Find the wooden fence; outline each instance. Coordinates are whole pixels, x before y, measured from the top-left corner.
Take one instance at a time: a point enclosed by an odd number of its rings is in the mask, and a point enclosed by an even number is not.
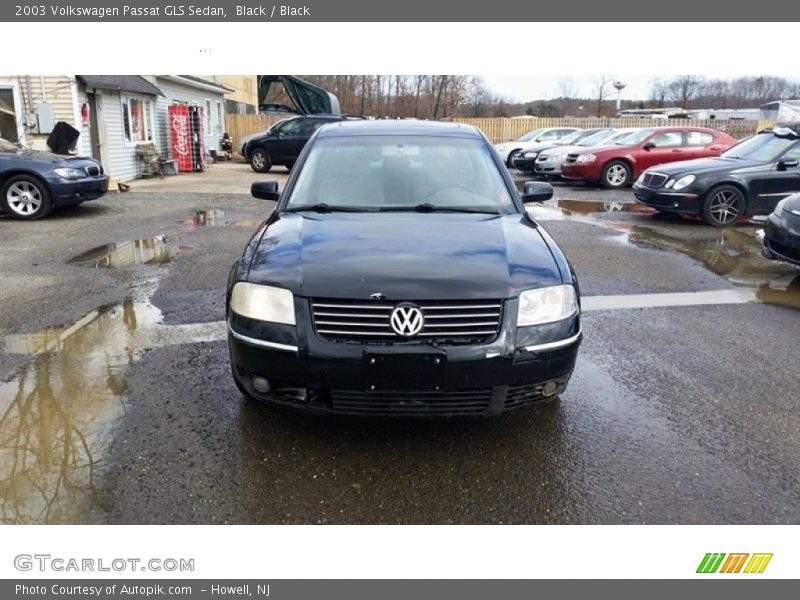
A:
[[[492,142],[501,142],[515,139],[534,128],[553,127],[568,127],[587,128],[610,127],[616,128],[633,127],[686,126],[707,127],[723,131],[735,138],[740,139],[750,136],[764,128],[773,125],[774,121],[708,120],[688,120],[676,119],[662,120],[627,118],[463,118],[453,118],[448,120],[474,126],[483,131]],[[226,127],[233,140],[234,151],[238,153],[241,139],[248,135],[265,131],[269,126],[289,115],[251,115],[229,114],[226,117]]]
[[[233,148],[234,152],[238,153],[241,146],[240,140],[246,136],[264,131],[276,122],[291,115],[267,115],[245,114],[227,114],[225,117],[226,128],[233,141]]]
[[[636,127],[684,126],[707,127],[725,132],[735,138],[740,139],[750,136],[764,128],[772,125],[773,121],[711,120],[691,120],[675,119],[663,120],[628,118],[468,118],[453,118],[452,121],[471,125],[483,131],[492,142],[501,142],[516,139],[532,129],[548,127],[565,127],[588,128],[611,127],[615,128]]]

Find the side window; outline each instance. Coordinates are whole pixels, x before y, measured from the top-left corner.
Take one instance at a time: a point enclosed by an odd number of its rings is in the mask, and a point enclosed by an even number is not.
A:
[[[304,120],[302,119],[296,119],[285,122],[278,132],[279,137],[284,137],[298,135],[302,129]]]
[[[318,119],[309,119],[304,122],[299,134],[305,137],[309,137],[320,127],[326,122]]]
[[[573,133],[575,131],[572,129],[560,129],[558,130],[557,131],[557,135],[556,139],[560,139],[564,137]]]
[[[536,141],[543,142],[548,141],[552,141],[558,139],[559,135],[559,130],[550,130],[543,133],[536,138]]]
[[[781,160],[796,160],[800,161],[800,143],[795,143],[795,145],[786,152],[781,158]]]
[[[650,141],[657,147],[667,147],[682,146],[682,134],[679,132],[667,132],[654,136]]]
[[[704,146],[708,145],[712,143],[714,139],[713,135],[711,133],[698,131],[690,131],[686,133],[687,137],[687,146]]]

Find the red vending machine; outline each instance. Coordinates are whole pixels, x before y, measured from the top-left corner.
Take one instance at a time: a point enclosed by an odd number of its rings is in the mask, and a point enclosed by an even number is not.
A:
[[[168,108],[172,156],[176,161],[178,172],[202,172],[205,168],[205,150],[204,146],[203,113],[203,107],[175,104]]]

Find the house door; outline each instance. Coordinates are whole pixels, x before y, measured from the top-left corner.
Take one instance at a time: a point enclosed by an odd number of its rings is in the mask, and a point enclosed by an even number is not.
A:
[[[87,93],[87,99],[89,106],[90,115],[89,116],[89,121],[91,152],[93,158],[102,162],[102,151],[100,139],[100,135],[98,123],[98,107],[97,98],[95,93]]]

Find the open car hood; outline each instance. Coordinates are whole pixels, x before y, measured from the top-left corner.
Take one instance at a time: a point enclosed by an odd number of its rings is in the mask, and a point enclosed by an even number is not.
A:
[[[258,96],[260,105],[265,103],[270,87],[274,83],[281,83],[290,99],[301,114],[340,114],[339,99],[333,94],[300,78],[289,75],[260,75],[258,79],[259,83]]]

